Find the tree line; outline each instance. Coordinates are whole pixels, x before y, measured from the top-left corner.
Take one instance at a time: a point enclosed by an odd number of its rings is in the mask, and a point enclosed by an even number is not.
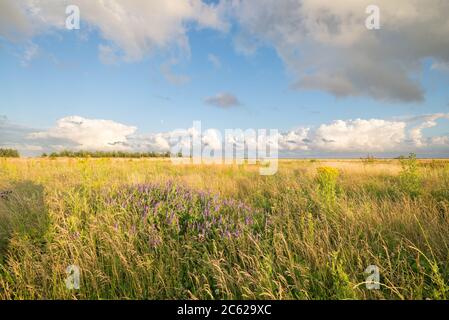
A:
[[[73,151],[66,150],[59,152],[55,152],[48,154],[44,153],[41,157],[46,157],[55,158],[59,157],[78,158],[140,158],[167,158],[171,156],[170,152],[159,153],[157,152],[136,152],[114,151]]]
[[[13,149],[4,148],[0,148],[0,157],[4,157],[19,158],[20,156],[19,152],[17,150]]]

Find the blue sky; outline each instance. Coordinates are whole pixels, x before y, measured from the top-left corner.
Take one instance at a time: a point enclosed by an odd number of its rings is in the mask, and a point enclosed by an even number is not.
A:
[[[8,1],[1,5],[19,15],[40,32],[10,32],[14,27],[14,20],[5,27],[0,24],[0,115],[5,117],[3,128],[19,126],[29,128],[29,132],[50,132],[53,139],[57,134],[57,121],[73,115],[92,120],[101,119],[138,128],[133,134],[158,134],[180,128],[190,128],[194,120],[201,120],[204,127],[222,130],[229,128],[275,128],[287,134],[303,127],[312,132],[310,138],[325,140],[323,134],[333,135],[332,127],[336,121],[345,121],[345,129],[356,137],[346,140],[341,150],[332,146],[309,147],[311,153],[386,153],[408,151],[446,155],[449,132],[449,67],[449,49],[436,36],[435,52],[412,54],[404,59],[404,75],[419,87],[423,93],[421,98],[407,96],[413,87],[403,89],[406,94],[391,92],[360,72],[347,71],[344,66],[356,50],[349,45],[342,54],[340,45],[326,43],[326,50],[322,50],[323,44],[316,39],[278,40],[289,35],[272,35],[269,30],[284,27],[282,18],[265,21],[269,29],[260,28],[253,15],[249,19],[244,16],[249,8],[258,9],[255,1],[248,1],[235,9],[224,8],[227,1],[222,1],[222,5],[203,3],[198,5],[218,12],[217,19],[225,21],[226,29],[209,22],[204,23],[194,15],[173,22],[171,15],[167,18],[170,26],[175,23],[183,30],[179,33],[164,35],[167,45],[157,45],[151,32],[142,35],[145,44],[132,59],[127,58],[135,44],[123,38],[108,35],[101,23],[84,16],[104,15],[102,9],[97,6],[90,7],[81,0],[81,30],[68,30],[58,24],[48,25],[27,14],[27,9]],[[382,149],[374,144],[376,132],[399,122],[405,123],[404,136],[397,141],[397,147],[386,142],[386,147]],[[10,134],[8,140],[0,138],[0,144],[25,149],[30,145],[37,146],[31,150],[49,150],[57,147],[37,141],[26,141],[27,135],[12,139]],[[351,82],[351,90],[342,93],[327,85],[321,74]],[[415,128],[430,121],[436,123],[421,130],[421,143],[410,144],[412,127],[408,125],[413,117],[420,119],[414,124]],[[386,121],[379,127],[364,129],[352,122],[358,119]],[[380,64],[396,66],[402,57],[386,52]],[[42,3],[39,15],[53,17],[57,4],[51,5]],[[113,49],[112,64],[101,57],[100,45]],[[245,54],[237,43],[244,35],[246,41],[257,43],[257,49],[249,45]],[[299,140],[299,146],[288,149],[299,155],[309,152]],[[304,79],[309,75],[320,76],[321,82],[308,85]],[[436,10],[429,13],[429,21],[439,14],[438,2],[432,2]],[[83,148],[83,143],[64,134],[61,138],[72,140],[78,148]],[[228,105],[221,104],[224,93],[235,100]],[[285,57],[294,51],[287,47],[293,42],[293,50],[299,50],[298,58]],[[312,60],[309,71],[295,66]],[[415,50],[422,38],[408,39]],[[297,7],[307,11],[307,3],[297,0]],[[357,141],[359,132],[369,135],[364,142]],[[385,32],[379,38],[389,33],[388,26],[375,32]],[[364,60],[363,50],[354,59]],[[379,75],[390,81],[388,71]],[[136,26],[131,25],[128,32],[136,32]],[[296,1],[280,1],[288,6]],[[362,44],[361,40],[353,43],[354,48]],[[60,10],[62,22],[67,16]],[[339,129],[335,136],[346,134]],[[273,4],[272,10],[283,11]],[[122,5],[124,10],[136,10]],[[397,132],[383,138],[390,139]],[[303,85],[294,87],[299,80]],[[265,17],[267,12],[261,12],[260,16]],[[284,17],[288,21],[296,17]],[[129,28],[125,23],[120,28]],[[353,148],[345,144],[359,146]]]

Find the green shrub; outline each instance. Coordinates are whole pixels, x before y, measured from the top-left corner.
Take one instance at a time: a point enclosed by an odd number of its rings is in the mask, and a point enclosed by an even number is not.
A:
[[[418,196],[421,192],[421,178],[419,172],[419,168],[415,153],[411,153],[408,158],[403,157],[400,159],[402,170],[399,177],[400,185],[402,191],[408,194],[412,197]]]
[[[20,156],[19,152],[16,150],[12,149],[8,149],[0,148],[0,157],[4,157],[19,158]]]

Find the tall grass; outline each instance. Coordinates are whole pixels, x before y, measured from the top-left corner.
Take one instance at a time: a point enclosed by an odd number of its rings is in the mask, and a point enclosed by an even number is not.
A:
[[[281,161],[278,174],[270,177],[258,175],[258,168],[250,165],[230,166],[173,165],[166,160],[76,159],[34,159],[24,160],[0,159],[0,191],[12,191],[0,199],[0,299],[361,299],[449,299],[449,167],[447,161],[436,165],[414,159],[411,166],[399,161],[386,161],[367,164],[361,161]],[[377,265],[380,271],[381,290],[367,290],[364,270],[370,265]],[[80,268],[80,290],[70,290],[65,285],[66,267],[74,264]],[[412,187],[416,171],[419,176],[419,193]]]

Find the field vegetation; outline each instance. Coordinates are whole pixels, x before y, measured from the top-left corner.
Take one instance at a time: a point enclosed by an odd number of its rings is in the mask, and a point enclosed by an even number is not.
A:
[[[0,148],[0,158],[19,158],[20,156],[19,152],[17,150],[13,149]]]
[[[442,160],[418,160],[412,157],[394,160],[281,160],[275,176],[260,176],[256,165],[173,165],[169,159],[90,159],[68,158],[0,159],[0,299],[449,299],[449,162]],[[380,274],[380,290],[367,290],[365,269],[371,265],[378,266]],[[80,269],[80,288],[72,291],[66,288],[67,268],[72,264]]]
[[[136,152],[114,151],[79,151],[75,151],[66,150],[58,152],[54,152],[48,155],[47,153],[42,154],[42,157],[58,158],[168,158],[171,156],[169,152],[162,153],[154,152]]]

